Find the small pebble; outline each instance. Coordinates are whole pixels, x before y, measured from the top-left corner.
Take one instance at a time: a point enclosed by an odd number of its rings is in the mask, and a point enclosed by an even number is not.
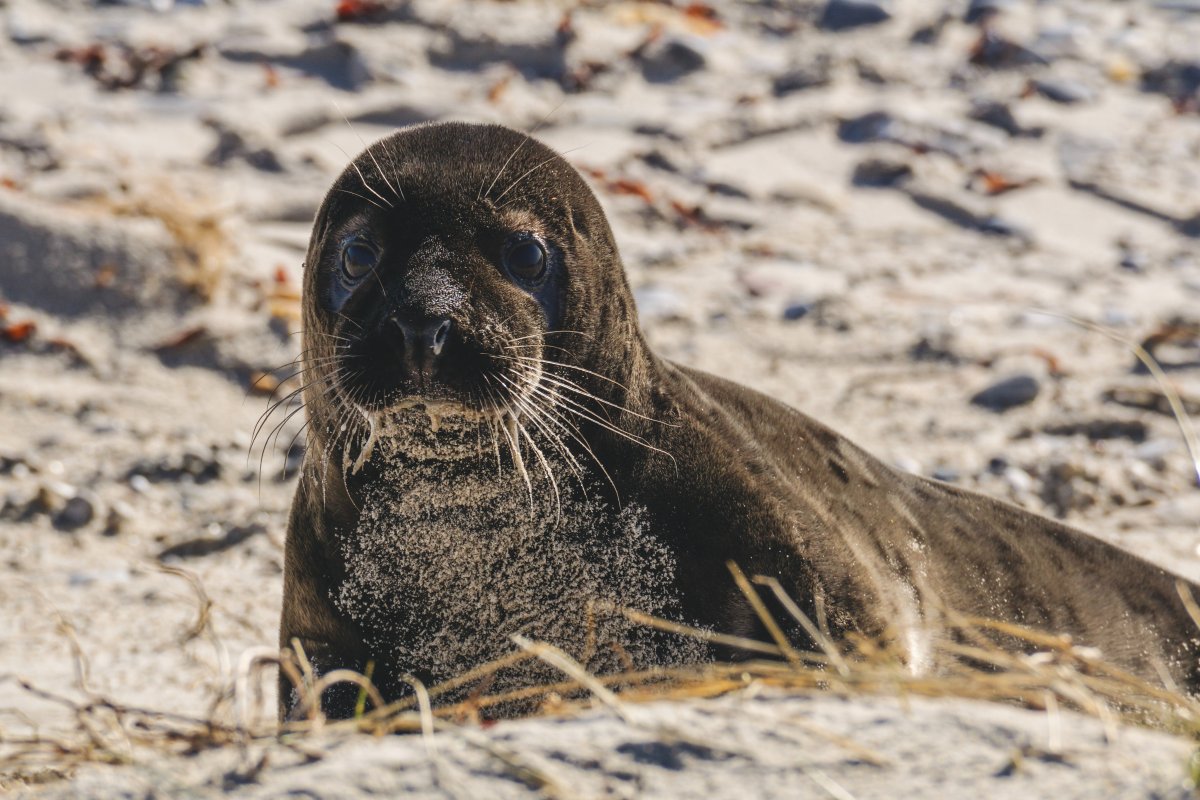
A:
[[[936,480],[949,483],[953,483],[959,481],[959,472],[954,468],[947,466],[940,466],[935,468],[931,476]]]
[[[817,23],[821,28],[834,31],[842,31],[858,27],[878,24],[891,19],[890,4],[881,0],[828,0]]]
[[[1028,495],[1033,489],[1034,481],[1031,475],[1023,469],[1016,467],[1010,467],[1003,472],[1003,476],[1005,481],[1013,493],[1018,496]]]
[[[775,78],[772,84],[773,94],[777,97],[781,97],[797,92],[809,89],[828,85],[832,78],[832,63],[830,57],[826,54],[819,54],[807,63],[795,66]]]
[[[62,509],[53,519],[54,526],[60,530],[71,531],[82,527],[91,522],[95,515],[95,505],[89,498],[82,494],[78,494],[68,500]]]
[[[1001,130],[1014,137],[1025,137],[1036,138],[1044,135],[1045,129],[1039,126],[1025,127],[1018,122],[1008,105],[997,101],[982,99],[977,99],[972,102],[972,106],[968,115],[970,119],[983,123]]]
[[[1000,381],[976,393],[971,399],[972,404],[994,411],[1000,412],[1033,402],[1040,390],[1040,382],[1033,376],[1026,374],[1019,374]]]
[[[112,503],[109,509],[102,532],[104,536],[110,537],[115,536],[123,532],[136,515],[135,510],[128,504],[119,500]]]
[[[886,111],[876,111],[867,113],[857,117],[840,121],[837,130],[838,139],[848,143],[863,143],[877,141],[890,138],[894,135],[897,123],[894,117]]]
[[[810,313],[814,304],[806,302],[789,303],[784,309],[782,315],[783,319],[789,321],[796,321],[802,319]]]
[[[964,16],[964,21],[969,24],[973,24],[987,21],[1013,5],[1013,0],[971,0]]]
[[[911,166],[905,162],[893,160],[876,158],[869,158],[857,164],[851,178],[852,184],[856,186],[873,187],[880,188],[894,186],[914,174]]]
[[[665,83],[674,81],[704,68],[706,64],[706,57],[697,47],[679,38],[665,38],[649,45],[640,53],[640,58],[643,77],[651,83]]]
[[[1144,272],[1146,268],[1146,260],[1144,256],[1136,251],[1126,250],[1122,254],[1119,264],[1120,268],[1131,272],[1140,273]]]
[[[1037,79],[1032,82],[1033,88],[1044,97],[1054,102],[1070,105],[1088,102],[1095,99],[1096,93],[1089,87],[1077,81],[1054,79]]]

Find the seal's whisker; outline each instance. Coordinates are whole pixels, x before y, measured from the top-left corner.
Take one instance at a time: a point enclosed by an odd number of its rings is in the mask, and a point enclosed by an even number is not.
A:
[[[502,165],[485,191],[482,186],[482,181],[479,189],[476,200],[480,200],[488,196],[507,167],[529,140],[527,139],[521,141]]]
[[[497,420],[502,413],[502,409],[493,391],[491,380],[488,374],[484,373],[485,386],[484,388],[491,406],[491,413],[487,420],[491,431],[493,447],[495,454],[498,479],[502,474],[501,461],[499,449],[499,436],[496,428],[497,424]]]
[[[338,188],[336,191],[352,195],[358,197],[368,203],[382,210],[386,210],[384,206],[382,206],[369,198],[351,190],[342,188]]]
[[[309,368],[305,367],[282,381],[272,392],[267,401],[269,406],[260,417],[253,428],[251,440],[251,447],[264,426],[278,409],[289,403],[295,398],[300,395],[308,388],[321,380],[320,375],[305,382],[300,386],[277,400],[275,399],[276,394],[286,381],[297,375],[307,374]]]
[[[545,379],[557,387],[583,397],[593,400],[619,412],[626,413],[645,421],[671,427],[678,427],[678,423],[673,423],[647,416],[619,404],[595,395],[562,376],[545,373]],[[610,419],[606,412],[605,417]]]
[[[356,160],[351,158],[345,150],[335,143],[333,144],[345,155],[350,164],[358,175],[364,188],[373,194],[389,208],[394,208],[394,204],[389,201],[381,194],[370,185],[362,171],[359,167]],[[342,191],[348,191],[343,189]]]
[[[533,495],[532,484],[520,453],[520,444],[517,435],[517,420],[515,411],[509,410],[502,420],[500,428],[508,441],[515,468],[525,482],[528,491],[531,514],[533,510]]]
[[[559,448],[568,460],[568,465],[580,480],[581,486],[586,493],[586,488],[583,483],[583,474],[578,462],[568,448],[566,448],[559,435],[545,426],[544,411],[538,397],[527,390],[519,388],[515,382],[509,380],[502,375],[496,376],[514,390],[513,402],[519,405],[521,409],[534,425],[536,430],[540,432],[553,444]]]
[[[598,396],[588,391],[577,383],[563,375],[551,373],[543,370],[542,375],[548,380],[554,382],[561,388],[594,400],[604,405],[646,421],[670,427],[678,427],[677,424],[647,416],[622,405]],[[536,359],[543,365],[548,364],[570,368],[574,366],[544,359]],[[527,360],[531,360],[530,357],[516,356]],[[605,377],[597,374],[597,377],[603,378]]]
[[[260,482],[266,452],[271,446],[272,435],[274,435],[276,444],[284,426],[297,414],[305,409],[306,403],[302,401],[296,408],[287,414],[281,422],[272,429],[271,433],[267,434],[263,441],[263,445],[260,452],[259,467],[259,476]],[[261,426],[256,426],[256,430],[251,442],[251,451],[258,435],[265,426],[266,418],[270,416],[269,412],[259,421],[265,423]],[[317,396],[323,397],[328,395],[335,388],[331,385]],[[318,382],[322,379],[315,379],[296,391],[301,392],[313,384]],[[272,408],[277,408],[285,401],[281,401]]]
[[[556,520],[562,520],[562,507],[561,498],[556,480],[548,462],[543,453],[525,427],[518,422],[517,427],[520,432],[528,443],[532,451],[542,466],[550,485],[555,498],[556,508]]]
[[[547,419],[559,428],[578,444],[588,454],[604,476],[612,488],[619,504],[620,498],[619,492],[613,479],[607,469],[579,429],[555,410],[557,400],[551,396],[546,398],[549,406],[544,407]],[[503,376],[496,376],[507,383],[510,382]]]
[[[539,169],[559,159],[557,155],[546,159],[532,167],[516,179],[501,194],[495,198],[494,203],[498,203],[506,194],[514,188],[527,177]],[[562,152],[563,156],[581,148],[577,147]],[[514,197],[514,199],[504,204],[499,206],[499,208],[504,208],[518,198]]]
[[[518,342],[530,339],[542,339],[548,336],[558,334],[569,334],[583,336],[589,339],[594,339],[593,335],[580,331],[565,329],[556,329],[541,333],[537,333],[508,338],[508,342]]]
[[[280,379],[278,383],[268,395],[267,402],[271,403],[275,398],[276,394],[282,386],[292,379],[299,375],[303,375],[310,367],[306,364],[301,364],[304,355],[282,365],[263,370],[260,375],[247,386],[244,400],[249,398],[250,394],[264,381],[268,378],[283,370],[295,370]],[[317,365],[323,366],[334,361],[336,357],[329,357]]]
[[[537,429],[549,441],[556,446],[567,460],[567,465],[575,475],[586,496],[586,487],[582,468],[578,461],[557,432],[547,427],[546,411],[541,402],[541,398],[531,395],[520,399],[523,408]]]
[[[311,426],[312,418],[307,418],[290,440],[287,447],[283,452],[285,453],[285,462],[283,468],[281,469],[281,473],[286,473],[286,454],[289,453],[301,435],[306,433]]]
[[[362,414],[367,427],[366,438],[360,448],[359,453],[351,466],[351,474],[357,474],[371,457],[378,439],[380,424],[379,413],[368,411],[360,407],[359,410]]]
[[[631,410],[597,396],[568,380],[543,371],[542,380],[558,389],[569,391],[576,395],[586,399],[594,400],[603,405],[592,413],[603,414],[604,418],[611,423],[616,424],[609,413],[609,407],[619,411],[626,412],[636,417],[642,416]]]
[[[505,161],[487,189],[486,192],[482,191],[482,181],[481,184],[481,191],[477,193],[477,200],[487,197],[509,164],[524,147],[549,119],[561,106],[564,101],[560,100],[534,127],[530,133],[528,138],[523,139],[517,146]]]
[[[347,337],[335,333],[315,330],[301,330],[288,335],[293,336],[299,334],[311,333],[311,334],[328,338],[341,342],[350,343],[351,340]]]
[[[401,202],[406,202],[403,193],[399,188],[398,183],[394,187],[388,179],[385,172],[373,153],[372,148],[368,146],[353,126],[348,117],[334,99],[333,103],[351,131],[359,141],[366,153],[375,165],[384,183],[388,186]]]
[[[629,441],[666,456],[675,462],[674,457],[668,452],[651,444],[643,438],[618,427],[611,423],[606,421],[584,406],[566,397],[559,396],[558,399],[564,404],[561,408],[585,419]],[[535,390],[543,392],[549,391],[543,386],[539,385]]]
[[[511,343],[505,347],[507,349],[511,348],[518,349],[532,349],[536,352],[549,349],[558,351],[563,354],[568,356],[572,355],[572,351],[566,348],[559,346],[547,344],[543,342],[530,342],[526,343]]]
[[[535,400],[531,399],[521,399],[519,402],[525,414],[538,432],[563,454],[586,499],[587,491],[584,473],[575,456],[565,444],[559,435],[548,427],[545,416],[545,410]]]
[[[511,358],[529,361],[536,361],[544,365],[551,365],[576,370],[593,376],[616,386],[628,392],[630,391],[628,387],[621,383],[609,377],[576,365],[559,362],[543,358],[537,359],[533,359],[529,356],[521,355],[512,355]]]
[[[344,313],[340,311],[336,311],[335,313],[337,317],[355,326],[360,332],[364,331],[362,324],[348,316]]]
[[[613,478],[582,432],[571,420],[559,412],[557,405],[545,408],[547,419],[560,428],[585,451],[601,472],[612,489],[618,506],[621,505],[620,492]]]
[[[248,458],[259,435],[274,413],[292,399],[298,396],[313,383],[318,382],[321,378],[315,378],[311,381],[304,384],[278,400],[270,404],[266,411],[259,417],[252,431],[251,441],[249,447]]]

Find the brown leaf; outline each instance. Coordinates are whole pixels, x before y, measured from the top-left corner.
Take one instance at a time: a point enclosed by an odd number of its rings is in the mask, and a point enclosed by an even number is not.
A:
[[[712,35],[720,31],[724,27],[715,9],[705,3],[699,2],[693,2],[683,9],[686,26],[694,33],[705,36]]]
[[[335,11],[338,22],[350,22],[359,21],[369,17],[378,15],[387,9],[384,3],[373,0],[341,0],[337,4]]]
[[[512,74],[506,74],[492,84],[487,93],[487,99],[489,103],[496,104],[505,94],[511,82],[512,78]]]
[[[36,332],[37,328],[36,324],[32,321],[24,321],[10,324],[0,329],[0,336],[7,342],[16,344],[25,342]]]
[[[979,179],[981,192],[990,196],[995,196],[1026,187],[1039,183],[1038,178],[1012,179],[1001,173],[985,170],[978,170],[974,175]]]
[[[117,276],[117,267],[109,262],[101,265],[97,270],[94,279],[94,284],[96,288],[107,288],[111,286],[115,283]]]
[[[615,179],[607,183],[608,190],[616,194],[629,195],[637,196],[648,204],[654,203],[654,195],[650,190],[643,182],[632,179]]]
[[[257,371],[252,373],[249,391],[254,394],[268,396],[272,395],[278,388],[281,383],[277,376],[270,372]]]
[[[187,328],[170,338],[157,345],[153,349],[157,352],[168,351],[182,347],[202,337],[208,332],[206,326],[202,325],[199,325]]]

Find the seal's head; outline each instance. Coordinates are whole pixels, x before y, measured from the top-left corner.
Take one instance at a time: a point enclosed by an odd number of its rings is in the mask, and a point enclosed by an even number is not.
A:
[[[558,154],[524,134],[501,126],[444,123],[410,127],[374,144],[355,159],[332,186],[317,217],[306,262],[304,317],[310,400],[321,393],[323,402],[309,404],[310,414],[328,406],[356,409],[367,416],[418,405],[494,414],[533,403],[538,392],[550,392],[555,368],[576,368],[570,380],[581,384],[596,362],[619,360],[632,340],[641,343],[633,305],[610,228],[599,205],[580,175]],[[621,376],[608,374],[608,380],[622,384]]]

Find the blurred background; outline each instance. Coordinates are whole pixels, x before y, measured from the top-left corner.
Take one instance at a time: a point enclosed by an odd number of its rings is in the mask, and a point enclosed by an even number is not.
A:
[[[663,355],[759,388],[815,416],[900,468],[992,494],[1077,525],[1200,579],[1200,491],[1165,389],[1114,335],[1152,350],[1190,414],[1200,413],[1200,9],[1196,1],[774,0],[747,3],[313,0],[250,2],[44,2],[0,2],[0,598],[0,673],[36,666],[47,682],[70,684],[74,665],[59,620],[68,619],[90,657],[92,683],[127,699],[195,709],[246,647],[274,644],[286,511],[303,450],[302,413],[286,402],[255,432],[268,400],[295,389],[300,271],[312,217],[329,183],[364,145],[406,124],[443,119],[493,121],[532,131],[578,166],[610,214],[649,339]],[[1103,326],[1111,335],[1063,319],[1063,314]]]

